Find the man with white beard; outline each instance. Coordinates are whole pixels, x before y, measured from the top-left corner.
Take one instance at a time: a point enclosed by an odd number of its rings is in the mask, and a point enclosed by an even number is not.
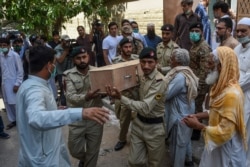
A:
[[[236,46],[234,50],[238,58],[239,67],[240,71],[240,76],[239,83],[243,91],[245,98],[244,110],[244,114],[247,132],[247,141],[248,149],[246,154],[247,158],[247,162],[246,166],[249,167],[250,165],[250,115],[250,18],[245,18],[241,19],[238,23],[236,31],[237,37],[240,44]]]
[[[210,95],[209,93],[210,98],[209,111],[199,113],[190,115],[183,119],[183,122],[191,128],[202,130],[205,143],[205,148],[202,155],[199,167],[246,167],[246,161],[244,145],[246,149],[246,132],[244,120],[244,96],[238,81],[239,77],[239,70],[236,56],[234,52],[231,48],[222,46],[224,47],[219,47],[211,53],[206,67],[210,72],[206,79],[207,84],[211,84]],[[209,124],[205,125],[199,122],[198,119],[203,119],[205,118],[209,118]]]

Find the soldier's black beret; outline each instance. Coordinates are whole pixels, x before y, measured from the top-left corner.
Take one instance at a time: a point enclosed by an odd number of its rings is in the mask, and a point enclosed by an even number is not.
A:
[[[74,57],[77,56],[77,55],[82,53],[86,53],[87,51],[84,47],[80,46],[75,46],[77,47],[72,48],[72,50],[70,54],[73,58]]]
[[[145,47],[141,52],[139,56],[139,59],[148,58],[152,58],[156,60],[157,60],[157,57],[155,49],[150,47]]]
[[[170,24],[166,24],[162,26],[161,29],[163,31],[169,31],[173,32],[174,28],[174,26]]]
[[[119,45],[122,46],[127,43],[132,43],[132,39],[125,37],[120,41]]]
[[[192,28],[199,28],[202,32],[203,30],[203,26],[201,22],[195,22],[191,24],[189,28],[190,31]]]

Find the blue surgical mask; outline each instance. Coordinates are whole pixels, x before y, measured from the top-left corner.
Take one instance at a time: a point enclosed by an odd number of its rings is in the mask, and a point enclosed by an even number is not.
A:
[[[8,48],[0,48],[0,52],[5,53],[7,53],[8,52]]]
[[[133,29],[134,34],[135,33],[138,33],[140,31],[137,29]]]
[[[250,40],[249,36],[244,36],[246,37],[238,38],[238,41],[242,44],[244,44],[250,42]]]
[[[196,32],[190,32],[189,36],[190,34],[190,40],[193,42],[198,42],[200,39],[200,34]]]
[[[55,78],[57,70],[56,71],[56,67],[53,63],[52,66],[53,64],[54,68],[52,72],[49,70],[50,74],[51,74],[51,78]]]

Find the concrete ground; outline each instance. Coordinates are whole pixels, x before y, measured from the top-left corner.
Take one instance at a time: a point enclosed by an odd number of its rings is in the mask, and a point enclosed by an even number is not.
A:
[[[111,116],[112,120],[104,125],[104,132],[100,151],[99,156],[97,167],[128,167],[127,159],[128,155],[129,145],[129,141],[127,144],[121,151],[114,151],[113,149],[115,144],[116,144],[119,131],[119,126],[118,122],[113,113]],[[0,167],[17,167],[18,155],[19,145],[18,140],[18,136],[16,127],[13,128],[4,132],[8,133],[11,137],[8,139],[0,139]],[[195,163],[195,166],[197,166],[199,162],[200,158],[204,145],[203,139],[199,141],[192,141],[193,149],[193,159]],[[161,167],[169,167],[169,152],[166,146],[166,151],[164,161]],[[4,122],[5,126],[9,123],[8,121],[6,112],[0,111]],[[64,125],[63,129],[65,141],[67,142],[68,127]],[[71,157],[72,167],[78,167],[78,160]],[[0,109],[5,107],[3,107],[2,99],[0,99]]]

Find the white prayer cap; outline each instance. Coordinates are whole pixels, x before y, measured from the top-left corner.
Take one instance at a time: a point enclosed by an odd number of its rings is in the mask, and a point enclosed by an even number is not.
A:
[[[239,19],[238,25],[241,24],[250,26],[250,18],[245,17],[243,18],[240,20]]]
[[[149,23],[148,22],[147,27],[154,27],[156,25],[153,23]]]

